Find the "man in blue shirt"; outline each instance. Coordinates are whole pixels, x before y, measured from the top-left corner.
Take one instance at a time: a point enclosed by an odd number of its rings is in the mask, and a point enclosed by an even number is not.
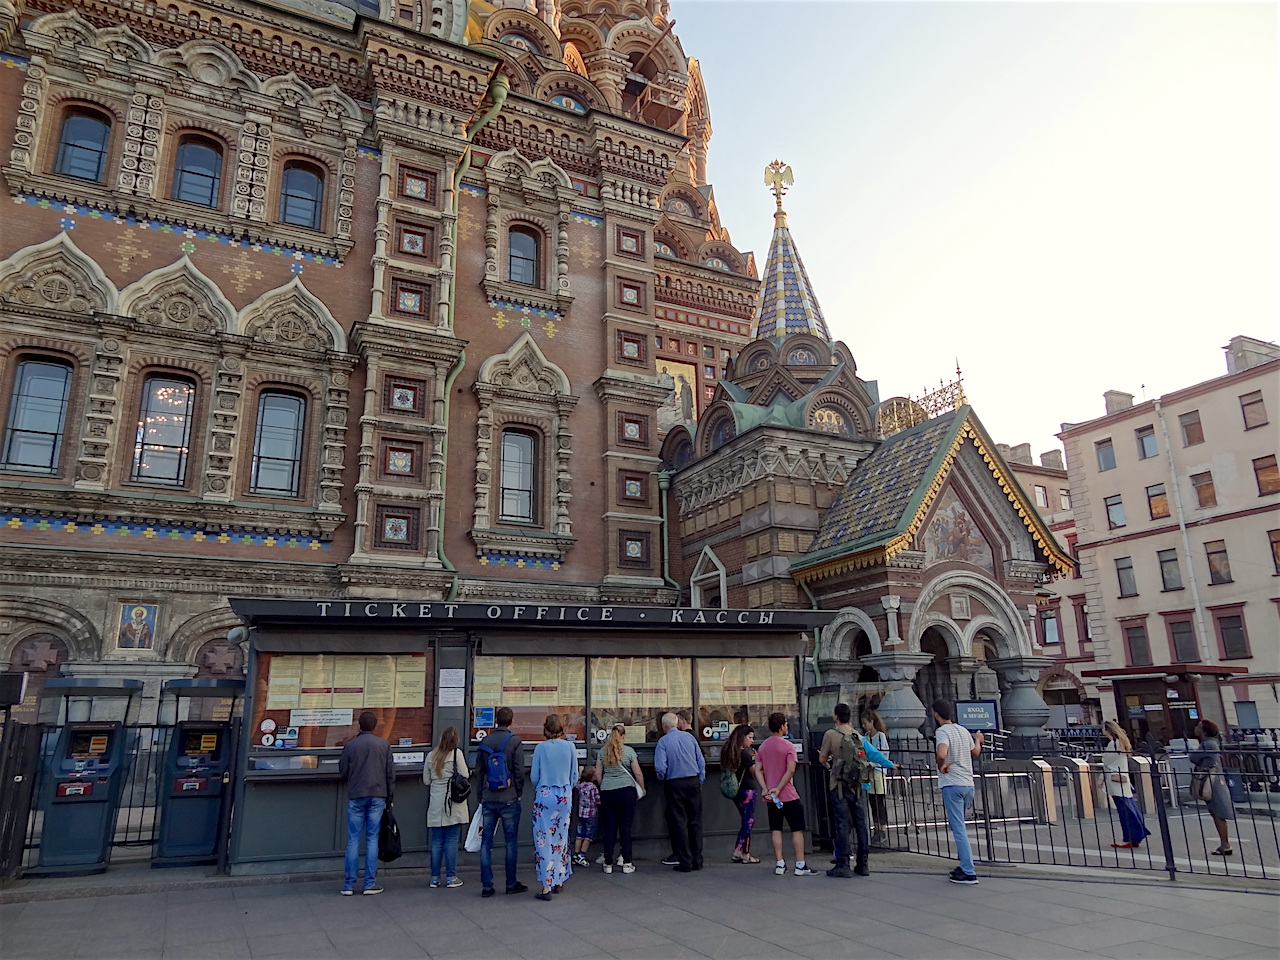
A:
[[[702,836],[702,807],[701,788],[705,780],[705,760],[695,737],[679,729],[679,718],[673,713],[665,713],[662,718],[664,733],[656,744],[654,756],[655,772],[664,785],[666,800],[666,818],[673,851],[678,862],[673,868],[676,872],[689,872],[703,867]]]

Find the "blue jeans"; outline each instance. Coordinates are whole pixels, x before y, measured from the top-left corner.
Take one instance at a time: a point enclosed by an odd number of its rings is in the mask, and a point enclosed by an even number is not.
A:
[[[857,794],[830,790],[829,794],[832,824],[834,855],[838,866],[848,866],[851,859],[851,841],[850,830],[851,824],[856,838],[856,855],[858,863],[864,863],[868,858],[870,842],[865,798],[860,788]]]
[[[965,873],[971,875],[975,874],[972,852],[965,819],[966,809],[972,803],[975,789],[971,786],[948,786],[940,788],[948,822],[952,832],[961,869]]]
[[[362,831],[365,837],[366,855],[364,889],[375,887],[378,858],[378,836],[386,799],[379,797],[368,797],[347,800],[347,842],[345,858],[344,890],[354,890],[359,869],[359,845]]]
[[[454,824],[448,826],[431,828],[431,878],[438,879],[441,875],[442,860],[445,868],[445,878],[450,879],[456,877],[457,847],[462,825]]]
[[[518,854],[518,831],[522,805],[518,799],[510,802],[482,801],[482,838],[480,854],[481,885],[483,889],[493,889],[492,847],[494,842],[497,822],[501,819],[505,840],[505,866],[506,888],[510,889],[517,885],[516,873]]]

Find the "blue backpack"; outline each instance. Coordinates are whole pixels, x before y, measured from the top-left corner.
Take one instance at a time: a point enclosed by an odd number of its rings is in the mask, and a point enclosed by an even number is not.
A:
[[[485,772],[485,785],[487,789],[494,791],[506,789],[512,785],[512,780],[505,750],[506,744],[513,735],[508,732],[499,745],[490,746],[489,739],[483,740],[478,749],[478,755],[482,752],[488,754],[487,758],[482,761]]]

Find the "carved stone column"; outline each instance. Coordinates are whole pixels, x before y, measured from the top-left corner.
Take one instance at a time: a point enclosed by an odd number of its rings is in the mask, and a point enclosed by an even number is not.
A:
[[[862,663],[876,670],[882,679],[891,685],[889,691],[881,701],[878,711],[886,724],[891,740],[913,738],[920,736],[920,726],[929,717],[926,708],[914,691],[912,682],[920,669],[933,661],[933,655],[922,653],[891,652],[870,655],[862,657]]]
[[[946,660],[953,689],[950,696],[951,700],[964,700],[971,699],[974,695],[974,677],[983,662],[973,657],[951,657]]]
[[[986,664],[998,672],[1007,688],[1001,703],[1002,724],[1015,736],[1037,737],[1042,733],[1050,715],[1049,708],[1036,688],[1042,672],[1054,662],[1051,657],[1013,657],[990,661]]]
[[[901,605],[901,597],[896,595],[887,595],[880,598],[886,616],[887,634],[883,647],[896,647],[902,645],[903,641],[899,633],[899,613]]]

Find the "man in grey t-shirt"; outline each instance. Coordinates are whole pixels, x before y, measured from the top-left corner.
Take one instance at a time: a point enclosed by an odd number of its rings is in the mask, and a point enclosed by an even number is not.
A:
[[[937,729],[935,734],[936,748],[935,755],[944,807],[954,839],[960,864],[949,876],[952,883],[978,884],[965,820],[966,809],[972,803],[974,794],[974,780],[972,758],[980,753],[983,737],[980,731],[976,739],[964,728],[954,722],[954,706],[950,701],[939,699],[933,702],[932,710]]]

